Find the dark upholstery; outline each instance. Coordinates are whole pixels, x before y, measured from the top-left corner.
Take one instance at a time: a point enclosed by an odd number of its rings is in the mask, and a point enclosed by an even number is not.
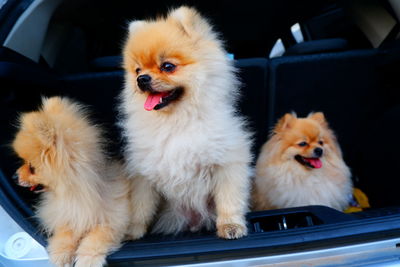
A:
[[[253,58],[251,59],[244,59],[235,61],[237,67],[240,73],[238,73],[242,83],[241,95],[238,105],[239,111],[248,119],[250,128],[254,134],[254,138],[253,151],[255,155],[257,155],[260,147],[265,141],[265,137],[268,133],[268,110],[269,96],[267,80],[268,74],[268,60],[261,58]]]
[[[343,51],[349,48],[349,45],[347,40],[340,38],[333,38],[329,39],[325,39],[309,41],[304,42],[296,44],[290,47],[285,51],[284,56],[293,55],[297,55],[314,54],[330,52],[338,52]]]
[[[364,133],[360,138],[357,148],[360,151],[358,160],[360,165],[359,174],[359,183],[361,188],[365,191],[374,207],[384,207],[400,205],[399,189],[397,184],[400,179],[399,169],[400,149],[400,144],[399,140],[400,132],[400,105],[389,110],[377,118],[369,122],[369,130]]]
[[[96,71],[110,71],[115,70],[122,69],[122,56],[106,56],[104,57],[100,57],[96,58],[90,62],[90,66],[91,70]]]

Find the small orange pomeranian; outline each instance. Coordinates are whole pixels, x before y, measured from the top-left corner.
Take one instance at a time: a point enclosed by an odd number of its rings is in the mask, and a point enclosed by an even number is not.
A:
[[[334,134],[328,124],[322,112],[310,113],[307,118],[297,118],[295,113],[287,114],[277,122],[270,138],[263,146],[256,165],[256,176],[253,191],[253,210],[261,210],[312,205],[324,205],[342,211],[348,206],[352,192],[351,172],[343,160],[341,151]]]
[[[75,266],[103,266],[107,254],[118,248],[128,228],[129,220],[130,204],[128,199],[130,184],[121,171],[122,166],[116,162],[112,163],[108,161],[102,148],[103,142],[100,129],[90,123],[82,106],[72,102],[66,98],[55,97],[44,99],[40,110],[24,114],[20,117],[20,127],[13,144],[13,148],[23,161],[23,165],[15,172],[20,186],[31,187],[31,191],[42,191],[36,213],[45,232],[49,235],[48,250],[51,261],[57,266],[71,266],[75,262]]]
[[[122,122],[127,145],[125,154],[127,171],[132,177],[134,187],[139,192],[132,195],[133,206],[131,236],[136,238],[142,236],[152,222],[160,202],[164,204],[152,230],[159,233],[172,234],[185,230],[196,231],[202,228],[212,230],[216,228],[218,237],[229,239],[239,238],[247,234],[245,215],[248,209],[248,201],[250,190],[250,167],[251,157],[250,150],[251,138],[246,130],[244,120],[235,112],[235,103],[238,96],[239,86],[232,60],[229,59],[217,34],[209,23],[194,8],[182,7],[170,11],[166,17],[145,21],[134,21],[130,23],[128,36],[124,48],[125,87],[121,96],[122,100],[121,109],[125,116]]]

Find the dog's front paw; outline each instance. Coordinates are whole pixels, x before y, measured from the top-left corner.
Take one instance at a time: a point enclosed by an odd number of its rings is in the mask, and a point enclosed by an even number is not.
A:
[[[78,254],[76,257],[75,263],[74,267],[101,267],[105,265],[106,263],[106,255],[102,254],[94,255],[88,255]]]
[[[247,227],[244,225],[233,223],[226,223],[228,224],[217,225],[217,234],[220,238],[229,239],[237,239],[247,235]]]
[[[147,226],[144,224],[131,224],[129,227],[129,228],[126,235],[125,240],[134,240],[142,238],[146,233],[147,231]]]
[[[73,265],[73,253],[70,251],[59,251],[55,252],[49,252],[49,256],[50,260],[55,266],[60,267],[72,267]]]
[[[68,267],[73,265],[75,250],[75,244],[68,242],[71,240],[65,240],[65,242],[62,242],[62,240],[55,240],[57,241],[50,240],[49,245],[47,249],[49,254],[50,261],[56,266],[59,267]]]

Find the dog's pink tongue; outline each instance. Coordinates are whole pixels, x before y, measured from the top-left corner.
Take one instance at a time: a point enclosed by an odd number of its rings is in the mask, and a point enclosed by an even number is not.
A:
[[[149,111],[153,110],[156,105],[160,103],[160,99],[168,94],[166,93],[150,93],[147,98],[145,102],[144,107],[147,111]]]
[[[320,159],[318,158],[307,158],[306,160],[315,168],[320,168],[322,167],[322,163]]]
[[[30,191],[35,191],[35,189],[36,189],[38,185],[34,185],[30,187]]]

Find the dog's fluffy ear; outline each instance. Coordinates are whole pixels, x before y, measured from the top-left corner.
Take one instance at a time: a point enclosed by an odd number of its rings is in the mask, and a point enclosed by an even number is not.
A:
[[[208,37],[213,38],[214,36],[211,25],[208,22],[208,21],[199,14],[196,9],[186,6],[182,6],[178,8],[171,11],[166,19],[171,19],[177,21],[187,35],[192,36],[200,35],[204,37]]]
[[[274,133],[279,133],[287,130],[293,127],[294,123],[297,118],[297,117],[296,113],[292,112],[294,113],[287,113],[279,120],[274,129]]]
[[[129,34],[134,34],[139,28],[143,26],[146,22],[141,20],[136,20],[129,23]]]
[[[313,113],[310,113],[308,116],[308,118],[312,119],[318,122],[321,126],[326,127],[328,127],[328,124],[323,113],[321,112],[317,112]]]

